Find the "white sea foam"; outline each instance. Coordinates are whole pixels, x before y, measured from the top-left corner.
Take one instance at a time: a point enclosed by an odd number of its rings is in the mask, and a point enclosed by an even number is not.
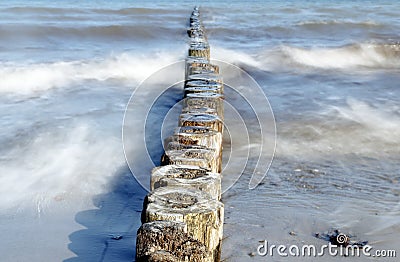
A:
[[[53,204],[63,204],[63,201],[74,199],[75,204],[86,200],[85,196],[91,197],[104,191],[107,183],[124,163],[122,147],[119,137],[108,136],[86,123],[63,129],[51,129],[42,132],[32,137],[29,143],[22,143],[18,146],[14,146],[9,152],[2,156],[0,168],[0,203],[1,209],[21,207],[35,208],[38,214]]]
[[[385,108],[376,108],[364,102],[359,101],[355,99],[347,99],[348,107],[333,107],[344,119],[352,121],[358,123],[371,131],[376,137],[389,142],[400,142],[400,118],[392,112],[385,110]]]
[[[311,116],[305,116],[301,120],[286,122],[278,125],[278,131],[277,154],[292,156],[304,156],[339,155],[354,154],[375,157],[382,157],[386,155],[395,155],[399,153],[400,143],[400,118],[397,113],[383,108],[377,108],[367,103],[353,99],[348,99],[347,106],[332,106],[324,111]]]
[[[212,58],[215,59],[234,64],[246,64],[250,66],[256,67],[260,67],[264,64],[256,58],[244,52],[228,49],[216,46],[213,49],[212,54]]]
[[[282,54],[286,59],[286,63],[310,67],[326,69],[344,69],[367,68],[400,68],[400,46],[397,44],[357,44],[353,45],[335,48],[312,48],[308,49],[288,46],[283,46],[281,49]]]
[[[336,47],[323,47],[303,48],[286,45],[271,47],[257,53],[249,54],[244,51],[233,50],[220,47],[213,47],[212,58],[239,65],[246,65],[268,71],[296,70],[300,68],[346,70],[381,69],[396,69],[400,68],[400,46],[398,43],[388,44],[372,44],[365,43]]]
[[[88,80],[105,81],[111,79],[126,81],[131,84],[140,82],[160,68],[176,61],[180,58],[179,53],[156,52],[151,54],[133,54],[123,53],[118,55],[114,55],[104,59],[80,60],[76,61],[32,64],[24,65],[19,65],[6,63],[0,64],[0,92],[26,94],[28,94],[39,91],[43,91],[58,87],[64,87],[78,84],[83,81]]]
[[[317,27],[315,26],[330,25],[342,25],[350,27],[350,26],[357,27],[366,27],[377,26],[381,26],[381,24],[375,21],[371,20],[357,21],[349,19],[343,19],[341,20],[335,19],[331,20],[312,20],[304,21],[297,23],[297,25],[302,26],[306,26],[313,27],[311,26]]]

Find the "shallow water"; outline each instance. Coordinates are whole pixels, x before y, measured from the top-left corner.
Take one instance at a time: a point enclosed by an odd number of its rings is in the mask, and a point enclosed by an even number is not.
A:
[[[255,252],[260,240],[266,239],[277,244],[325,243],[311,235],[335,227],[369,241],[374,248],[389,249],[400,245],[399,193],[400,120],[399,93],[400,71],[399,3],[386,0],[378,3],[362,1],[290,1],[286,3],[275,1],[257,1],[251,4],[223,1],[201,2],[202,14],[212,49],[212,58],[235,64],[255,78],[268,98],[275,116],[277,133],[275,158],[263,183],[253,190],[247,189],[255,159],[251,158],[241,178],[223,197],[226,207],[225,236],[222,256],[232,261],[263,260],[267,257],[251,257],[247,253]],[[2,130],[0,137],[0,212],[1,230],[7,237],[1,242],[0,249],[6,260],[62,260],[77,256],[76,260],[132,260],[134,253],[135,233],[140,223],[139,212],[144,192],[128,173],[122,146],[121,131],[125,108],[132,93],[142,81],[159,69],[184,58],[186,54],[186,22],[193,6],[193,2],[173,3],[166,1],[146,3],[124,1],[87,3],[76,1],[61,4],[49,1],[7,1],[0,3],[0,119]],[[232,121],[231,132],[243,150],[230,159],[231,168],[224,173],[224,184],[229,183],[239,175],[233,172],[235,165],[247,157],[247,148],[257,147],[257,143],[247,144],[240,139],[241,122]],[[179,92],[171,92],[163,99],[172,105],[181,98]],[[249,113],[246,117],[248,130],[256,129],[258,124]],[[165,113],[152,115],[154,123],[162,123]],[[160,143],[160,138],[148,140],[152,149]],[[145,91],[140,99],[142,104],[151,103]],[[120,241],[109,240],[113,234],[125,235]],[[254,103],[253,108],[266,108],[268,104]],[[239,106],[233,94],[227,102]],[[235,116],[233,110],[225,116]],[[279,262],[286,258],[273,257]],[[231,147],[225,143],[226,152]],[[296,236],[288,235],[295,230]]]

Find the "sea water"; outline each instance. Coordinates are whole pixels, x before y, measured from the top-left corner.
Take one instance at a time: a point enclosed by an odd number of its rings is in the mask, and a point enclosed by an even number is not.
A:
[[[321,245],[325,242],[312,236],[316,233],[338,228],[360,240],[366,240],[377,249],[394,249],[400,245],[400,176],[399,172],[400,148],[400,36],[400,4],[396,1],[301,1],[201,1],[200,7],[211,48],[212,58],[236,65],[252,76],[258,83],[268,98],[276,121],[276,152],[270,170],[261,184],[254,191],[248,188],[250,173],[244,172],[239,180],[223,197],[226,211],[223,257],[231,261],[266,260],[255,253],[261,240],[284,245],[307,243]],[[0,2],[0,201],[0,229],[2,233],[0,248],[4,261],[58,261],[66,259],[81,261],[132,261],[135,253],[135,235],[140,223],[141,203],[146,192],[134,179],[126,164],[121,136],[124,111],[131,95],[142,81],[161,68],[185,58],[187,46],[186,26],[195,2],[146,1],[9,1]],[[181,98],[181,92],[173,92],[167,99],[173,104]],[[238,174],[224,173],[225,183]],[[268,104],[252,104],[257,109]],[[155,117],[163,120],[165,111]],[[245,155],[229,160],[234,163]],[[146,104],[147,95],[139,98]]]

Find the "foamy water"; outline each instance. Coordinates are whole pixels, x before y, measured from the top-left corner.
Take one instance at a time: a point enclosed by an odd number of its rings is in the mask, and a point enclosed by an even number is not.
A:
[[[333,227],[342,228],[383,248],[399,245],[399,178],[398,168],[400,141],[399,73],[400,61],[398,5],[395,1],[338,3],[328,1],[283,3],[258,1],[251,5],[235,2],[213,1],[200,3],[212,50],[212,58],[237,65],[255,78],[269,99],[275,115],[277,131],[276,157],[263,184],[254,190],[248,190],[248,181],[256,159],[251,158],[239,182],[224,195],[227,213],[223,256],[232,261],[261,260],[266,258],[248,256],[263,238],[290,243],[310,242],[323,243],[312,237],[313,231],[323,231]],[[19,252],[22,247],[32,254],[30,261],[62,260],[76,256],[82,261],[105,260],[131,261],[134,255],[134,235],[140,223],[139,213],[144,192],[128,172],[121,140],[122,122],[126,105],[137,86],[154,72],[185,57],[186,22],[194,3],[177,4],[166,1],[133,4],[125,1],[86,3],[75,1],[62,4],[44,1],[10,1],[0,3],[0,121],[2,129],[0,136],[0,227],[7,240],[2,242],[6,261],[25,260],[30,255]],[[247,157],[248,148],[257,148],[257,141],[245,146],[243,141],[232,141],[241,146],[240,153],[230,160],[232,171],[241,159]],[[233,121],[229,131],[238,138],[243,123]],[[244,114],[250,131],[258,126],[249,115]],[[171,92],[166,99],[172,102],[180,100],[180,92]],[[144,91],[139,99],[143,105],[152,103]],[[109,239],[114,233],[126,236],[117,243]],[[164,113],[154,116],[154,124],[162,124]],[[226,183],[239,174],[224,173]],[[254,103],[254,108],[263,108],[268,105]],[[292,230],[297,231],[297,238],[287,234]],[[36,236],[40,238],[36,246],[32,245]],[[91,249],[89,243],[96,243]]]

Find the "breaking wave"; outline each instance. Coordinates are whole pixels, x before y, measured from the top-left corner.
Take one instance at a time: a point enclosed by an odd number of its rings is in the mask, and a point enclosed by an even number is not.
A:
[[[0,83],[0,92],[10,93],[29,94],[34,92],[48,90],[52,88],[76,85],[83,81],[88,80],[104,81],[114,79],[128,82],[128,84],[136,84],[157,70],[164,65],[167,65],[178,60],[181,54],[177,53],[156,52],[148,55],[136,55],[125,53],[109,57],[105,59],[81,60],[67,62],[63,61],[51,63],[42,63],[22,65],[18,65],[7,63],[0,63],[0,77],[2,80]]]
[[[334,48],[312,48],[308,49],[288,46],[282,46],[281,51],[287,62],[299,65],[310,67],[326,69],[348,69],[357,68],[396,69],[400,68],[400,43],[394,43],[392,44],[357,44]]]
[[[87,123],[82,123],[63,129],[49,129],[43,130],[24,142],[15,141],[12,149],[2,155],[0,169],[0,193],[0,207],[5,208],[20,206],[36,207],[38,214],[49,205],[73,198],[77,200],[84,196],[91,196],[103,192],[108,181],[124,164],[124,160],[120,138],[106,135]]]
[[[331,106],[322,112],[316,113],[312,116],[305,115],[300,119],[293,121],[289,121],[278,125],[278,132],[279,136],[277,146],[277,154],[302,156],[337,156],[351,154],[378,158],[386,156],[393,156],[400,153],[400,119],[398,109],[378,107],[355,99],[348,99],[346,106]]]

